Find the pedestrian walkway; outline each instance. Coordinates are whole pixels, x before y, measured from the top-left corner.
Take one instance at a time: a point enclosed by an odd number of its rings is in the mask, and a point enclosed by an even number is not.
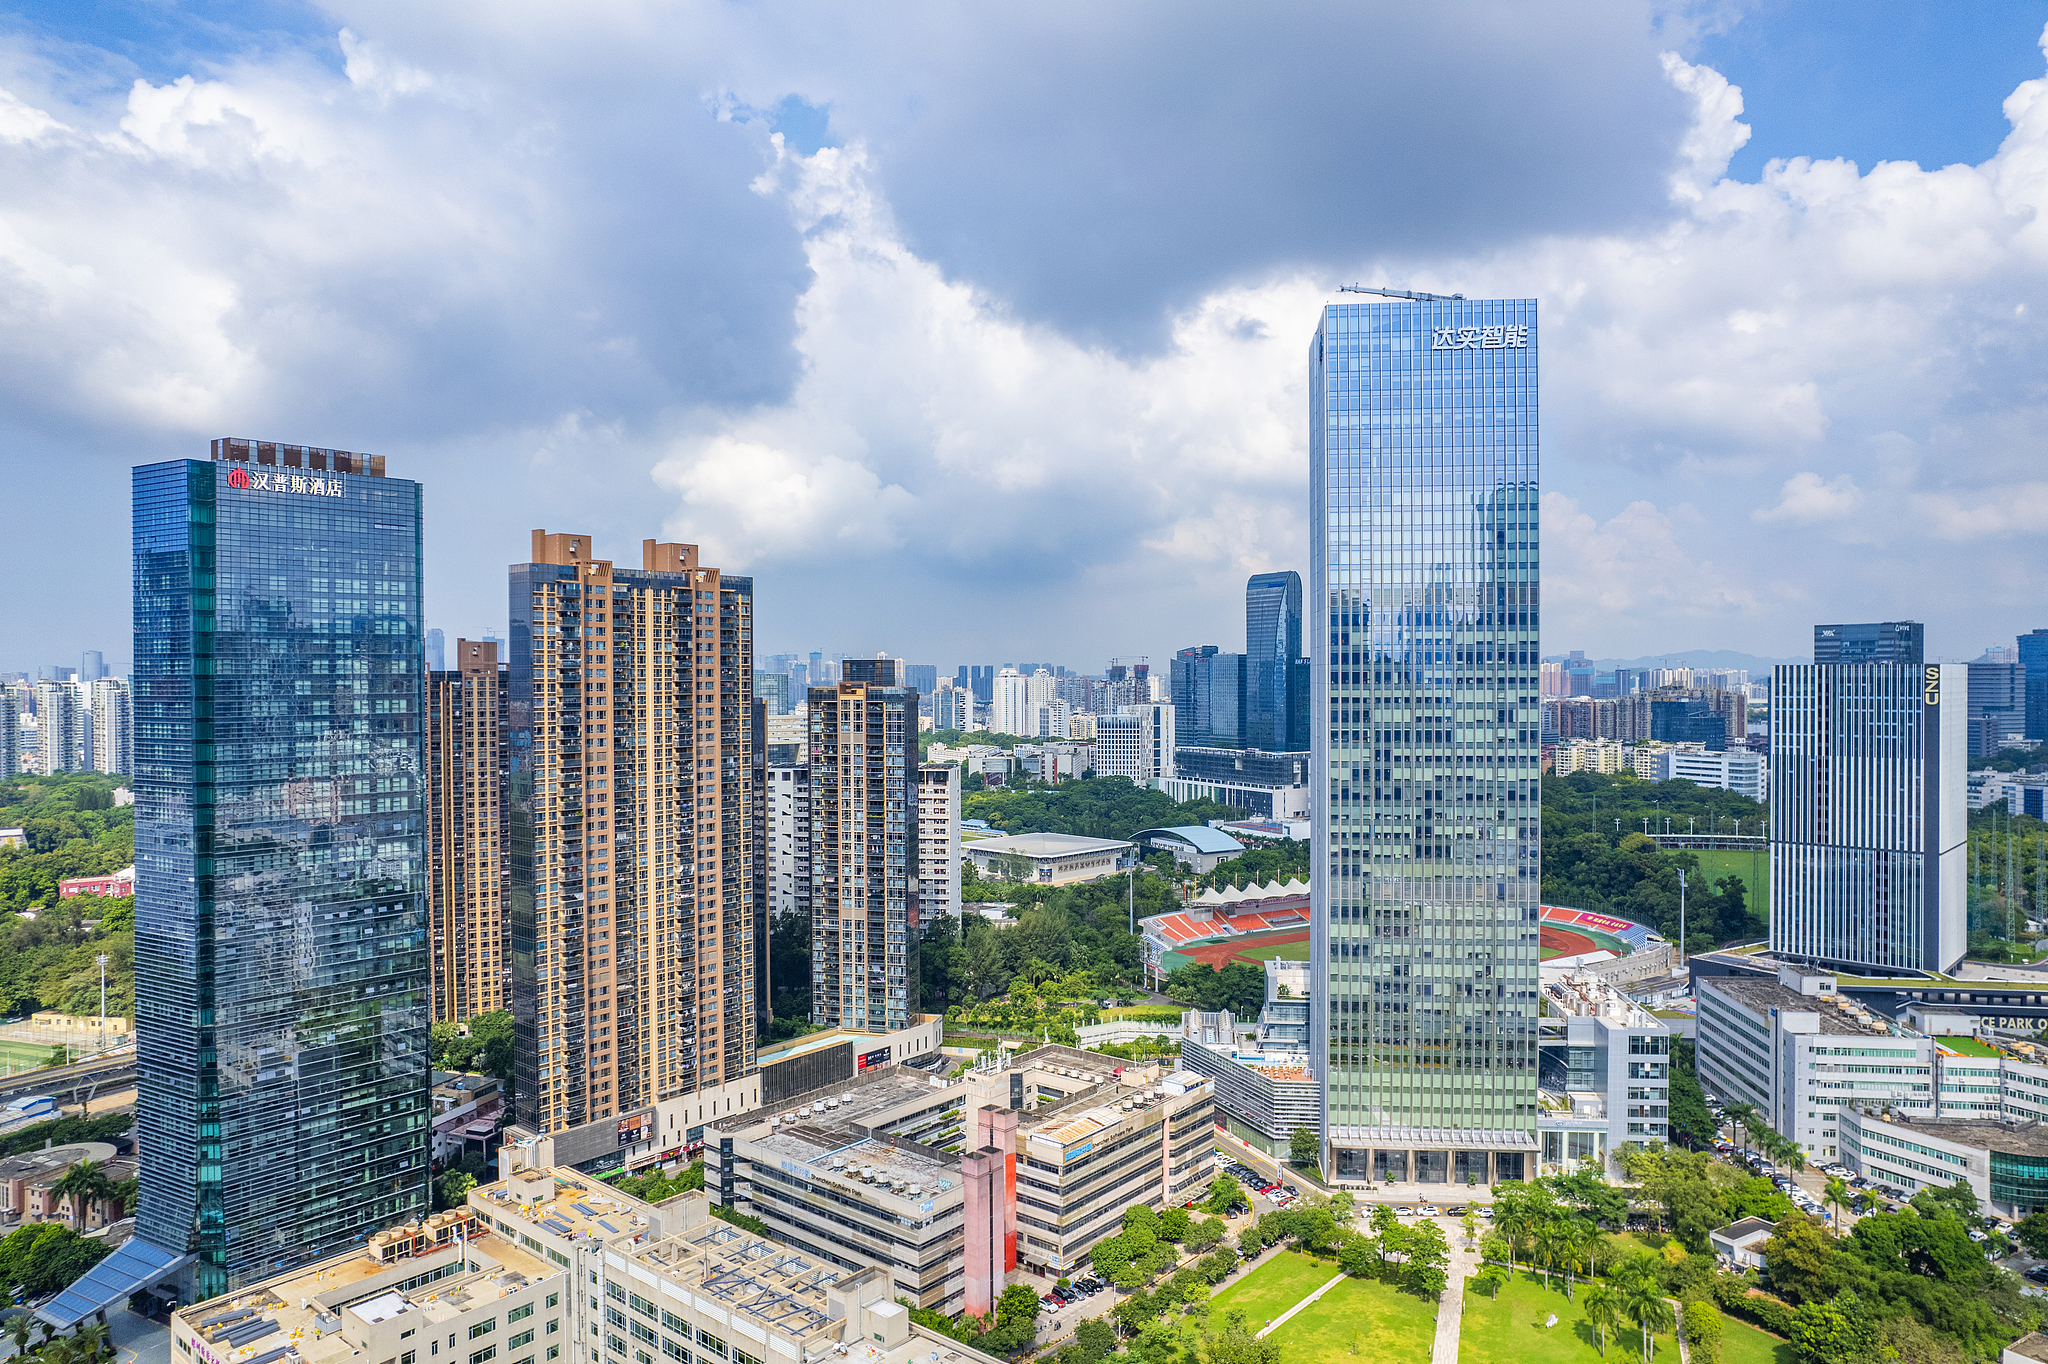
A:
[[[1317,1302],[1322,1296],[1345,1279],[1346,1275],[1339,1273],[1330,1279],[1278,1317],[1263,1329],[1256,1333],[1260,1338],[1268,1335],[1298,1313]]]
[[[1462,1229],[1453,1229],[1450,1234],[1450,1250],[1447,1288],[1438,1305],[1437,1326],[1432,1352],[1432,1364],[1457,1364],[1459,1349],[1463,1302],[1467,1278],[1477,1272],[1481,1258],[1475,1249],[1464,1249]]]

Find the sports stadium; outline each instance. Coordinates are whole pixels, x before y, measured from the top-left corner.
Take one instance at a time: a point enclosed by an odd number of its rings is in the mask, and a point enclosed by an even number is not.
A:
[[[1219,969],[1233,960],[1257,965],[1268,959],[1307,961],[1310,955],[1310,889],[1303,881],[1292,880],[1236,889],[1208,890],[1184,911],[1149,918],[1141,922],[1147,968],[1163,975],[1194,961]],[[1543,962],[1568,967],[1628,956],[1666,941],[1653,928],[1629,920],[1562,906],[1540,906],[1540,949]]]

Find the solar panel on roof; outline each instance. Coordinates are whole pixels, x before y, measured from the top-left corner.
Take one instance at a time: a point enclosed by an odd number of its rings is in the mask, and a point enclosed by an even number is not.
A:
[[[621,1230],[611,1224],[607,1221],[600,1219],[597,1224],[606,1230],[618,1235]]]
[[[597,1217],[597,1211],[583,1202],[579,1201],[573,1204],[574,1209],[588,1216]]]

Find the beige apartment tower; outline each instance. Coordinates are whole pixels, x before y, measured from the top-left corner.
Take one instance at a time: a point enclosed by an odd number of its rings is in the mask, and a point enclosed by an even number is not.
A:
[[[433,1021],[461,1021],[482,1013],[511,1007],[505,842],[504,782],[508,763],[508,685],[499,642],[457,640],[453,667],[428,674],[426,739],[431,993]]]
[[[627,1119],[657,1101],[719,1086],[756,1069],[753,841],[759,837],[752,796],[752,581],[701,565],[696,546],[645,541],[637,570],[597,558],[589,536],[536,531],[531,562],[510,568],[510,861],[516,1101],[521,1123],[551,1133],[609,1118]]]

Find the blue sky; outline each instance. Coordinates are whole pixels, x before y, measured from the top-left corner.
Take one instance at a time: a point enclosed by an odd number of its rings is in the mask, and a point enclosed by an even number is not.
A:
[[[1588,0],[1566,28],[1523,3],[985,8],[913,2],[856,16],[826,3],[445,7],[353,0],[316,7],[246,0],[202,7],[128,2],[17,6],[0,19],[0,467],[14,493],[16,554],[71,565],[81,592],[10,603],[0,668],[33,668],[95,646],[126,662],[125,469],[232,433],[377,451],[429,487],[429,618],[454,638],[500,624],[505,565],[535,525],[586,532],[624,558],[649,534],[704,543],[708,560],[758,578],[764,649],[887,650],[942,664],[1056,658],[1078,668],[1200,642],[1241,645],[1244,577],[1307,562],[1304,346],[1333,284],[1350,280],[1543,299],[1546,649],[1626,657],[1693,649],[1798,654],[1815,619],[1921,617],[1936,653],[1961,658],[2033,626],[2048,572],[2037,320],[2048,307],[2048,117],[2039,5],[1757,4],[1666,10],[1639,0]]]

